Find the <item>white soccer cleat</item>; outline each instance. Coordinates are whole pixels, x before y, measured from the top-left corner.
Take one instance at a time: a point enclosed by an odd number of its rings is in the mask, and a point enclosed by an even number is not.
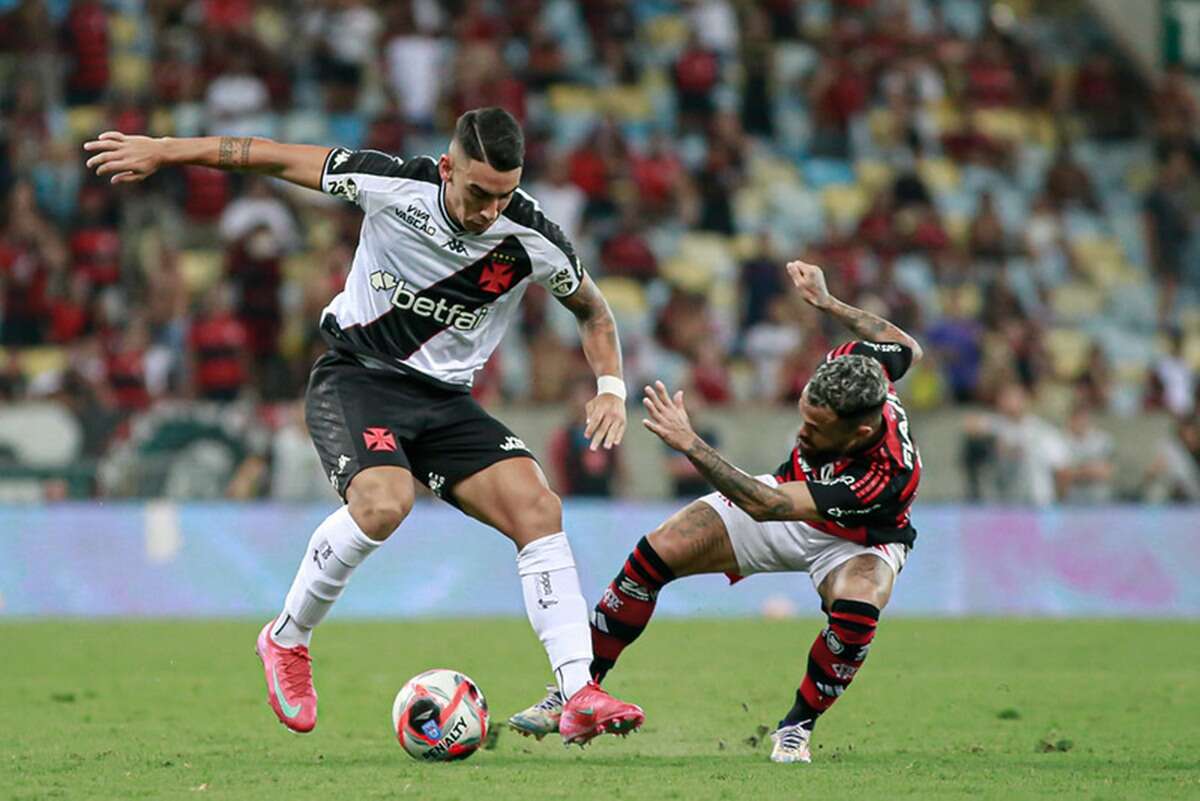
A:
[[[811,731],[799,724],[778,728],[771,736],[774,745],[770,757],[771,761],[778,763],[811,762],[811,756],[809,742]]]
[[[555,685],[548,685],[546,698],[536,704],[509,717],[508,726],[524,736],[532,736],[539,740],[547,735],[558,732],[564,704],[563,696]]]

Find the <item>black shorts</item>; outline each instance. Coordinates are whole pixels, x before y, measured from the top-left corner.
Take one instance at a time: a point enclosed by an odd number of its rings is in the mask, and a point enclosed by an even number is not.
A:
[[[462,480],[501,460],[517,457],[533,457],[523,441],[485,411],[468,393],[451,391],[399,373],[367,368],[351,357],[331,350],[317,360],[311,373],[306,396],[306,423],[329,480],[343,499],[352,477],[367,467],[386,465],[406,468],[433,493],[453,504],[451,489]]]

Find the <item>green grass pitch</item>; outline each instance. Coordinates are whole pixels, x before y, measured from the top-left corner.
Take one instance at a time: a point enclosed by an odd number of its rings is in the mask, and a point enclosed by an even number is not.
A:
[[[494,723],[538,698],[549,673],[542,652],[524,621],[330,622],[314,638],[315,675],[321,703],[319,727],[308,737],[293,736],[276,723],[267,706],[259,663],[251,651],[259,624],[252,622],[11,622],[0,624],[0,799],[64,798],[427,799],[684,799],[1102,799],[1200,799],[1200,623],[1127,621],[890,620],[885,616],[869,660],[853,686],[817,727],[813,765],[771,765],[768,745],[754,739],[788,707],[819,621],[655,621],[609,679],[610,689],[643,705],[649,718],[643,732],[624,740],[607,736],[583,751],[502,732],[496,747],[461,763],[425,765],[409,760],[390,736],[390,704],[404,680],[430,666],[454,667],[476,678],[489,700]]]

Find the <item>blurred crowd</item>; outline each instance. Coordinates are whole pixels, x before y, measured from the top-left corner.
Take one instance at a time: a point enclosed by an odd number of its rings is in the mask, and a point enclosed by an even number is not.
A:
[[[818,359],[843,335],[789,292],[780,265],[797,254],[825,266],[834,294],[894,320],[926,342],[930,356],[901,387],[913,409],[980,403],[993,410],[970,421],[964,458],[975,492],[986,497],[1012,455],[1010,422],[1047,405],[1064,410],[1063,452],[1079,463],[1052,455],[1032,497],[1072,497],[1105,477],[1106,446],[1089,432],[1089,414],[1166,409],[1179,419],[1181,443],[1195,439],[1200,331],[1200,184],[1197,105],[1178,69],[1149,81],[1133,70],[1077,4],[994,3],[977,0],[530,0],[254,2],[247,0],[0,0],[0,399],[58,398],[84,428],[84,456],[95,458],[135,442],[138,418],[191,399],[244,406],[271,431],[286,430],[319,344],[315,322],[342,283],[358,236],[359,210],[350,204],[261,178],[196,168],[165,171],[140,184],[114,188],[86,173],[80,143],[106,129],[155,135],[252,135],[413,155],[443,152],[455,117],[467,108],[498,103],[523,120],[528,140],[524,186],[570,236],[619,317],[632,387],[654,375],[709,405],[793,402]],[[586,373],[571,320],[541,291],[529,292],[521,320],[476,383],[481,399],[539,403],[569,401]],[[264,492],[271,471],[246,468],[247,493]]]

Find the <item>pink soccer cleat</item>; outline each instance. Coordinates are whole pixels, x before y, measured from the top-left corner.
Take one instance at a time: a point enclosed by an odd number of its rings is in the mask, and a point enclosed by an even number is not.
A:
[[[575,744],[584,745],[597,736],[606,732],[623,736],[635,730],[644,723],[644,711],[636,705],[623,702],[611,696],[595,682],[590,682],[574,694],[564,705],[559,723],[559,730],[565,745]]]
[[[312,682],[311,658],[307,646],[285,648],[275,643],[270,637],[271,621],[264,626],[257,639],[256,651],[263,665],[268,693],[268,703],[281,723],[295,733],[308,733],[315,727],[317,719],[317,695]]]

